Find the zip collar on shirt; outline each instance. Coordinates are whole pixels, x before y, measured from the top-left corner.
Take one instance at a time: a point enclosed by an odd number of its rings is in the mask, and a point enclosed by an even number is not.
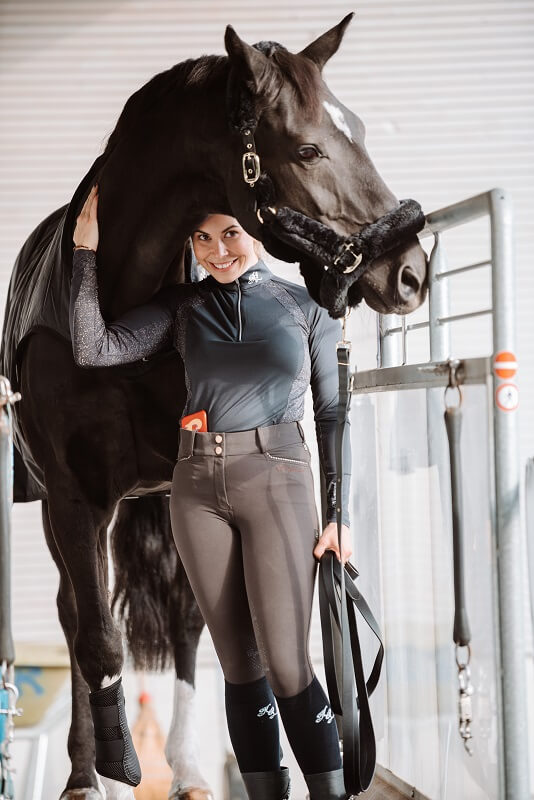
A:
[[[263,261],[259,260],[256,264],[250,267],[235,280],[229,283],[222,283],[210,274],[197,285],[212,289],[219,289],[236,292],[238,289],[237,282],[241,290],[246,292],[263,283],[269,280],[273,277],[273,273]]]

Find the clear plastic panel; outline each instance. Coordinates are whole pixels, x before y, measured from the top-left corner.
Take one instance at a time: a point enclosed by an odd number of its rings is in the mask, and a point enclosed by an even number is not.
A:
[[[471,634],[471,677],[473,688],[472,757],[465,752],[458,730],[458,682],[453,635],[454,604],[449,459],[444,420],[443,390],[413,390],[353,396],[351,415],[353,464],[352,473],[354,552],[353,561],[360,571],[359,585],[382,626],[386,651],[381,683],[371,699],[378,750],[378,762],[433,800],[498,800],[500,768],[496,655],[496,614],[492,598],[492,583],[495,578],[493,520],[490,486],[492,481],[486,386],[464,387],[462,437],[461,441],[465,524],[466,595]],[[377,650],[372,635],[360,627],[368,671]]]

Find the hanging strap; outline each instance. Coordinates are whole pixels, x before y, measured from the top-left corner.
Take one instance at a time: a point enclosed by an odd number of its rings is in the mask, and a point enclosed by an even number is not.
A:
[[[471,724],[473,718],[472,697],[474,690],[471,680],[470,664],[471,656],[471,636],[466,604],[466,594],[465,587],[466,575],[464,545],[465,539],[465,521],[463,509],[461,450],[462,392],[458,377],[459,361],[450,360],[449,365],[449,384],[445,392],[445,412],[444,417],[449,446],[451,485],[453,550],[454,593],[455,603],[453,634],[459,685],[458,712],[459,731],[466,751],[469,755],[473,755]],[[455,389],[458,393],[458,403],[455,407],[448,402],[448,392]]]
[[[377,686],[380,675],[384,652],[379,626],[370,609],[354,582],[358,575],[356,568],[348,561],[343,569],[333,552],[327,550],[321,558],[319,573],[319,597],[325,669],[330,702],[335,713],[342,715],[343,760],[344,778],[346,791],[356,795],[368,788],[373,778],[376,762],[376,745],[369,704],[369,697]],[[339,398],[336,433],[336,516],[339,550],[341,554],[342,528],[343,442],[351,398],[350,373],[350,343],[345,341],[343,335],[343,341],[337,344],[339,384]],[[379,649],[369,679],[365,680],[364,670],[356,620],[356,607],[379,641]],[[341,698],[339,694],[334,651],[334,632],[333,621],[341,633],[342,648],[341,663]]]

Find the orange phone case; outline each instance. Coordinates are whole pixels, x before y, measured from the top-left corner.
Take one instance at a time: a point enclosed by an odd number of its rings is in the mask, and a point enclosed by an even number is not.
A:
[[[207,432],[207,414],[205,410],[202,410],[186,416],[181,419],[181,427],[190,430],[203,432]]]

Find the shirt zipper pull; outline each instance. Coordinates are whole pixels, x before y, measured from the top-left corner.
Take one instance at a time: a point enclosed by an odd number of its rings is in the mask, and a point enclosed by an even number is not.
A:
[[[241,290],[240,286],[239,279],[236,279],[237,284],[238,288],[238,307],[239,329],[239,335],[238,340],[241,341],[242,331],[241,308]]]

